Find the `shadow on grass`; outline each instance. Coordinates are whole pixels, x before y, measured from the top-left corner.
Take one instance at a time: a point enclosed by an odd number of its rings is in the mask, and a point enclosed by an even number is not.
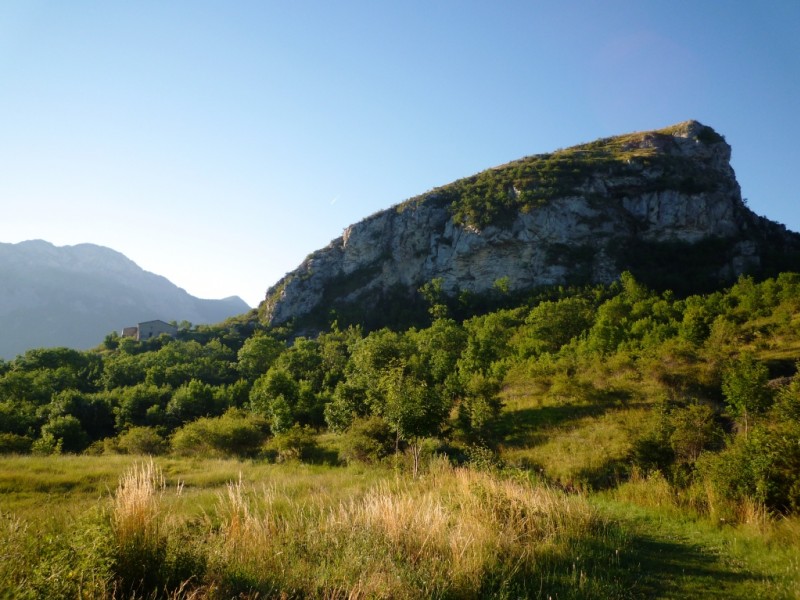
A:
[[[629,581],[632,598],[728,598],[745,597],[745,590],[763,580],[757,576],[734,571],[708,550],[685,541],[660,539],[653,536],[643,535],[632,538],[619,566]]]
[[[622,393],[614,395],[604,395],[602,400],[589,403],[552,405],[532,408],[526,408],[502,413],[498,421],[497,430],[507,447],[531,447],[546,441],[548,430],[562,426],[590,417],[599,417],[610,411],[634,409],[642,405],[635,403],[629,403],[627,394]]]
[[[628,592],[625,597],[656,599],[697,598],[728,599],[783,598],[791,597],[777,588],[775,579],[760,571],[750,569],[740,560],[731,560],[717,538],[705,536],[701,524],[622,502],[601,500],[595,504],[606,523],[606,535],[594,537],[589,544],[595,549],[594,556],[602,556],[602,547],[607,549],[616,544],[618,548],[616,560],[605,563],[610,570],[608,576],[623,583]]]
[[[498,430],[503,439],[506,446],[513,447],[529,447],[543,442],[546,438],[546,434],[548,429],[588,417],[597,417],[603,414],[609,407],[602,405],[594,404],[592,405],[569,405],[545,406],[538,408],[527,408],[503,413],[499,419]]]
[[[700,598],[723,599],[747,599],[763,597],[765,579],[756,574],[739,572],[725,563],[711,550],[682,539],[670,539],[639,533],[625,532],[624,524],[610,524],[604,533],[578,544],[574,549],[575,555],[551,562],[545,574],[524,574],[527,597],[535,598],[666,599]]]
[[[579,482],[584,490],[600,491],[616,487],[623,481],[627,480],[630,474],[631,462],[626,458],[621,459],[609,459],[596,467],[591,469],[585,468],[580,470],[575,477],[576,482]]]

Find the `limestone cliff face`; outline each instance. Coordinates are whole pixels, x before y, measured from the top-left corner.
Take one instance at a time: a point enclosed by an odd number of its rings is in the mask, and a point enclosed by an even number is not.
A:
[[[771,240],[798,248],[797,236],[751,212],[742,202],[739,187],[729,163],[731,148],[720,135],[694,120],[661,130],[611,138],[548,155],[527,158],[445,186],[374,215],[347,228],[342,236],[316,252],[269,290],[259,313],[271,325],[351,306],[381,312],[381,299],[392,293],[412,297],[421,285],[438,278],[447,295],[489,293],[501,278],[511,292],[572,283],[608,283],[626,269],[647,268],[640,254],[662,246],[690,249],[710,240],[718,241],[708,275],[723,282],[743,272],[762,268],[763,244]],[[481,193],[492,194],[498,210],[489,202],[481,209]]]

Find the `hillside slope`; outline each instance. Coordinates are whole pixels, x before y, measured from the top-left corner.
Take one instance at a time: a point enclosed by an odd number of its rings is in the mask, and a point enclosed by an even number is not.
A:
[[[758,216],[745,206],[730,161],[731,147],[712,129],[692,120],[661,130],[614,137],[544,155],[528,157],[449,184],[374,215],[346,229],[343,235],[312,255],[268,291],[259,311],[264,322],[275,325],[291,322],[302,332],[323,330],[333,319],[379,327],[398,315],[396,307],[419,305],[419,287],[435,279],[445,297],[480,297],[500,286],[505,292],[522,293],[545,286],[611,282],[627,269],[653,288],[670,288],[680,293],[704,291],[733,281],[740,273],[764,275],[800,268],[800,236],[775,223]]]
[[[238,296],[215,301],[195,298],[165,278],[143,270],[123,255],[109,248],[88,244],[58,247],[44,241],[36,240],[13,244],[0,244],[0,332],[0,357],[12,358],[30,348],[60,346],[84,349],[98,345],[108,333],[145,320],[185,320],[195,323],[215,323],[250,309]]]

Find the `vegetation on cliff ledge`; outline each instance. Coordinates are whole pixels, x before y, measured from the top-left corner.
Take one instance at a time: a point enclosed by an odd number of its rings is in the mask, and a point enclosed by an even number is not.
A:
[[[612,137],[549,153],[531,156],[496,167],[436,189],[425,197],[410,200],[411,204],[424,199],[448,204],[457,223],[477,229],[508,222],[519,212],[528,212],[556,198],[574,195],[616,198],[626,194],[668,189],[694,194],[715,190],[719,175],[691,158],[676,152],[674,136],[684,135],[691,121],[660,130]],[[724,142],[724,138],[709,127],[702,126],[694,138],[706,146]],[[598,182],[611,182],[616,179],[625,182],[598,193]]]

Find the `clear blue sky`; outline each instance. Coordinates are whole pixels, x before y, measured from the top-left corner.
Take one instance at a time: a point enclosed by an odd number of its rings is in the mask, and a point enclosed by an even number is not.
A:
[[[0,242],[41,238],[60,245],[88,242],[109,246],[200,297],[239,295],[255,306],[269,286],[353,222],[431,188],[509,160],[619,133],[658,128],[693,117],[715,128],[733,145],[733,164],[748,204],[757,212],[800,231],[797,184],[800,167],[800,1],[588,1],[584,2],[436,1],[141,1],[132,2],[4,0],[0,5]]]

